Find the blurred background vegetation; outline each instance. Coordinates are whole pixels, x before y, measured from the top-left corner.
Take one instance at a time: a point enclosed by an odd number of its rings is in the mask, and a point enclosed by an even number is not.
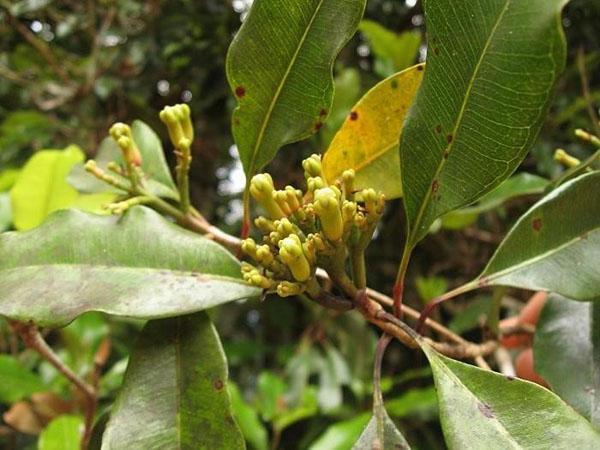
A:
[[[194,144],[191,186],[194,204],[214,223],[232,233],[239,233],[244,177],[230,133],[230,116],[235,103],[225,79],[224,66],[227,49],[252,0],[86,0],[0,0],[0,232],[14,228],[9,191],[26,163],[37,151],[76,145],[93,157],[112,122],[142,119],[160,134],[172,164],[167,136],[157,117],[163,106],[185,101],[192,109],[198,138]],[[376,332],[355,314],[335,315],[293,299],[268,298],[261,303],[234,304],[213,313],[229,359],[235,413],[252,449],[349,449],[370,416],[372,363]],[[360,30],[341,53],[335,68],[336,93],[332,112],[324,127],[311,139],[286,147],[268,168],[279,185],[302,183],[300,161],[311,153],[322,152],[354,104],[367,89],[386,76],[426,58],[426,39],[421,5],[415,0],[370,0]],[[558,84],[555,99],[542,134],[520,170],[551,179],[563,169],[551,159],[558,146],[583,159],[592,151],[572,138],[574,128],[594,129],[600,98],[600,3],[596,0],[572,0],[562,16],[569,47],[568,66]],[[3,321],[0,325],[0,447],[8,449],[36,448],[41,430],[40,448],[51,448],[54,430],[46,425],[66,414],[79,415],[79,400],[67,382],[35,354],[24,349]],[[428,299],[476,275],[510,225],[535,200],[535,194],[501,199],[501,207],[468,212],[452,224],[446,223],[417,249],[408,277],[408,303],[420,309]],[[431,374],[423,357],[394,344],[386,354],[384,392],[388,411],[415,449],[444,448],[437,416]],[[88,314],[64,329],[47,334],[48,341],[81,376],[89,376],[99,344],[108,336],[113,347],[101,377],[101,414],[106,414],[118,389],[140,323],[116,321],[98,314]],[[382,225],[368,251],[369,285],[389,294],[400,255],[404,222],[401,201],[389,203]],[[486,334],[485,319],[490,292],[446,304],[436,317],[476,341]],[[503,300],[503,315],[510,315],[521,307],[522,294],[509,291]]]

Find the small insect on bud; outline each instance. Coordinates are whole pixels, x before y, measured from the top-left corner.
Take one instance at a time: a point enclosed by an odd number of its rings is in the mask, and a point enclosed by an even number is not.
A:
[[[311,275],[311,268],[309,262],[304,254],[301,242],[297,235],[290,235],[279,242],[279,255],[282,261],[287,265],[295,279],[302,282],[308,280]]]
[[[314,154],[308,158],[303,161],[302,164],[305,174],[306,179],[313,177],[322,177],[322,166],[321,159],[320,155]]]
[[[277,294],[281,297],[287,297],[299,294],[303,292],[304,288],[301,284],[287,281],[281,281],[277,286]]]
[[[250,183],[250,193],[255,200],[263,207],[271,219],[278,219],[284,217],[285,215],[278,204],[276,202],[273,197],[274,189],[273,180],[269,174],[257,174],[252,179]]]
[[[329,187],[316,190],[315,192],[314,209],[320,220],[322,231],[329,240],[334,241],[341,239],[343,232],[343,222],[338,197],[333,189]]]
[[[141,154],[133,138],[131,129],[127,124],[121,123],[116,123],[110,128],[109,133],[113,139],[119,146],[123,154],[123,158],[128,165],[140,166],[142,162]]]

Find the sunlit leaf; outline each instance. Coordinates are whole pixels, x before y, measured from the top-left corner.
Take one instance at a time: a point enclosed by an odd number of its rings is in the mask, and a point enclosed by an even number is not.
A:
[[[38,443],[38,450],[79,450],[81,437],[83,430],[83,420],[80,416],[64,415],[53,420],[43,431],[40,435]]]
[[[227,58],[227,78],[239,104],[233,114],[233,133],[246,174],[252,176],[272,159],[282,145],[302,139],[319,130],[330,109],[333,95],[332,64],[337,54],[354,33],[361,18],[365,5],[365,0],[286,0],[275,2],[268,0],[255,0],[243,24],[230,47]]]
[[[424,5],[428,39],[427,66],[422,84],[406,120],[400,140],[400,154],[405,207],[409,224],[407,248],[412,249],[427,233],[435,219],[452,210],[470,204],[497,186],[515,170],[536,138],[552,96],[552,88],[564,65],[565,45],[560,23],[560,11],[567,0],[493,1],[448,2],[425,0]]]
[[[84,160],[83,152],[77,146],[70,146],[63,150],[46,150],[38,152],[24,166],[10,192],[13,218],[15,227],[20,230],[27,230],[39,225],[52,212],[74,206],[90,211],[101,212],[101,206],[113,199],[112,195],[105,195],[82,196],[66,182],[67,175],[74,165]]]
[[[388,199],[402,196],[402,185],[400,177],[400,164],[398,152],[399,136],[408,110],[422,78],[424,65],[417,65],[384,80],[368,91],[354,107],[341,128],[335,136],[324,156],[323,167],[326,178],[331,182],[340,177],[345,169],[354,169],[356,173],[356,188],[370,187],[382,191]]]
[[[116,401],[103,437],[102,450],[163,448],[168,449],[245,449],[244,439],[233,418],[227,384],[228,377],[226,360],[217,332],[205,312],[191,315],[152,321],[145,326],[132,354],[121,391]]]
[[[33,321],[44,326],[62,326],[87,311],[102,311],[113,315],[147,319],[173,316],[203,310],[226,302],[258,296],[260,291],[242,282],[238,262],[227,250],[211,241],[174,225],[153,211],[144,207],[132,208],[123,218],[94,215],[73,210],[61,211],[54,214],[40,227],[30,231],[0,234],[0,315],[22,321]]]

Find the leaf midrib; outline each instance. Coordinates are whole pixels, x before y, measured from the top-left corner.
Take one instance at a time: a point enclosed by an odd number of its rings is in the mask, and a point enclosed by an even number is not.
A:
[[[462,120],[467,104],[469,101],[475,78],[478,74],[483,60],[492,41],[499,25],[502,21],[507,10],[511,3],[511,0],[506,0],[505,5],[493,27],[483,49],[467,86],[467,90],[464,97],[459,114],[452,132],[453,139],[446,148],[448,154],[448,158],[441,157],[433,177],[432,181],[437,178],[447,162],[454,146],[457,141],[457,132]],[[418,212],[410,233],[409,240],[414,247],[415,234],[420,228],[420,224],[426,209],[430,202],[432,190],[429,185]]]
[[[480,398],[475,395],[462,381],[441,359],[437,359],[441,362],[437,365],[442,371],[458,385],[462,387],[468,394],[472,398],[477,402],[481,402]],[[521,449],[523,448],[519,443],[506,428],[502,423],[498,417],[494,417],[494,423],[496,424],[496,428],[503,434],[507,436],[507,440],[515,446],[514,449]]]
[[[598,227],[588,230],[556,247],[550,249],[531,258],[525,260],[518,264],[506,268],[490,275],[486,275],[486,269],[478,279],[480,279],[487,276],[488,280],[491,282],[506,275],[523,268],[536,263],[557,253],[584,239],[584,237],[597,232],[600,231],[600,227]]]
[[[118,270],[138,270],[162,272],[168,272],[173,275],[191,277],[197,275],[207,278],[213,279],[216,281],[221,281],[234,282],[243,285],[247,285],[243,280],[228,276],[188,270],[181,270],[165,268],[159,268],[135,266],[111,265],[72,263],[47,264],[41,263],[5,268],[0,268],[0,276],[4,273],[13,271],[22,270],[39,267],[51,268],[66,267],[74,267],[87,268],[91,270],[109,270],[113,269]],[[0,277],[0,282],[2,281]]]
[[[320,0],[308,24],[287,68],[282,79],[277,88],[274,96],[269,105],[267,112],[264,117],[252,154],[252,158],[249,168],[249,174],[254,174],[256,161],[258,156],[258,152],[262,144],[267,125],[270,120],[273,110],[278,100],[284,85],[285,85],[292,68],[295,64],[298,56],[302,48],[315,19],[321,8],[325,0]]]

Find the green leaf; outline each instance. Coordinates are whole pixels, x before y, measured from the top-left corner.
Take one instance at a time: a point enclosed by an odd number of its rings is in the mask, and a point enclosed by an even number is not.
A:
[[[11,227],[12,221],[12,215],[10,197],[9,193],[0,193],[0,233],[7,230]]]
[[[14,403],[34,393],[43,391],[45,387],[43,381],[36,375],[22,365],[18,360],[11,356],[7,355],[0,355],[0,402],[5,403]]]
[[[383,80],[366,93],[353,108],[331,143],[323,159],[323,171],[329,182],[333,182],[340,177],[345,170],[354,169],[356,173],[355,185],[357,189],[364,188],[372,188],[382,191],[388,199],[402,196],[402,187],[400,179],[400,163],[397,149],[401,130],[408,110],[422,78],[423,65],[418,65]]]
[[[474,222],[479,214],[492,210],[500,206],[505,202],[513,198],[524,195],[541,194],[550,183],[548,179],[524,172],[521,172],[507,179],[492,191],[485,195],[474,205],[447,213],[442,218],[442,227],[449,229],[460,229]]]
[[[233,133],[247,177],[251,177],[271,160],[282,145],[303,139],[320,128],[330,109],[333,93],[332,66],[335,57],[357,28],[365,6],[365,0],[284,0],[276,2],[268,0],[255,0],[248,15],[229,49],[226,66],[229,83],[238,100],[238,105],[233,114]]]
[[[474,283],[481,285],[506,285],[535,290],[545,290],[552,291],[577,300],[590,300],[600,297],[600,273],[597,269],[600,258],[600,179],[600,171],[580,176],[564,184],[544,197],[519,219],[503,241],[480,276]]]
[[[446,278],[438,276],[431,276],[427,277],[421,276],[417,276],[415,280],[415,285],[417,292],[419,296],[423,302],[427,302],[432,299],[446,292],[448,284]]]
[[[81,434],[83,430],[83,419],[79,416],[67,415],[63,415],[53,420],[40,434],[38,445],[38,450],[80,450],[80,444]]]
[[[18,177],[20,170],[13,168],[8,168],[0,171],[0,192],[8,191],[12,187],[16,181]]]
[[[560,22],[560,10],[567,0],[539,0],[521,1],[507,0],[456,2],[425,0],[424,4],[429,46],[425,76],[407,118],[400,140],[400,155],[406,212],[409,224],[408,250],[412,249],[417,242],[425,236],[435,219],[457,208],[470,204],[497,186],[515,170],[536,138],[551,98],[551,93],[556,77],[563,69],[565,57],[565,44]]]
[[[176,226],[148,208],[135,206],[121,218],[95,215],[72,210],[56,212],[40,227],[28,232],[15,232],[0,234],[0,314],[15,320],[27,321],[31,320],[42,326],[62,326],[87,311],[100,311],[115,315],[144,319],[167,317],[203,310],[226,302],[258,296],[260,291],[240,281],[239,263],[233,256],[218,244]]]
[[[351,450],[370,450],[374,449],[391,450],[409,450],[410,447],[389,416],[383,407],[381,407],[379,413],[374,413],[364,430]]]
[[[268,437],[267,432],[264,426],[261,422],[255,409],[245,402],[239,390],[235,384],[229,382],[229,390],[233,412],[237,422],[245,438],[252,446],[256,450],[268,450]]]
[[[217,333],[206,313],[202,312],[192,315],[152,321],[145,326],[132,354],[121,391],[116,401],[103,438],[102,449],[183,449],[245,449],[243,437],[232,416],[230,400],[227,388],[227,366],[225,356]]]
[[[141,167],[148,178],[144,180],[148,191],[157,196],[174,200],[178,200],[179,194],[170,172],[164,153],[161,141],[154,131],[144,122],[137,120],[132,123],[132,134],[142,157],[142,163]],[[68,176],[68,182],[80,192],[93,193],[110,192],[123,193],[117,189],[97,179],[85,171],[83,164],[77,164]],[[122,152],[116,143],[110,136],[101,141],[97,155],[94,159],[102,170],[107,171],[107,164],[113,161],[121,165],[124,164]],[[127,184],[128,182],[125,178],[111,172],[111,175]]]
[[[367,412],[354,418],[338,422],[328,427],[324,433],[309,447],[309,450],[346,450],[350,449],[360,436],[361,432],[369,422],[370,416]]]
[[[113,199],[111,195],[82,196],[65,181],[67,175],[74,165],[82,161],[84,157],[83,153],[77,146],[70,146],[63,150],[45,150],[37,152],[25,165],[10,192],[14,225],[19,230],[27,230],[38,226],[52,212],[79,204],[84,209],[96,212],[101,212],[101,205]]]
[[[375,72],[379,75],[385,78],[396,72],[403,70],[414,64],[416,58],[418,54],[421,41],[421,32],[412,30],[397,34],[370,20],[361,20],[359,27],[360,31],[368,41],[372,50],[376,57],[375,68]]]
[[[598,302],[582,303],[553,294],[547,299],[536,327],[534,343],[535,369],[550,385],[554,391],[581,414],[598,426],[600,425],[600,307]]]
[[[394,418],[417,417],[421,419],[431,419],[437,412],[437,398],[435,388],[432,386],[424,388],[414,388],[408,390],[398,397],[385,401],[385,407],[388,413]]]
[[[441,421],[446,443],[451,450],[458,449],[504,450],[509,449],[590,449],[600,447],[600,434],[582,417],[553,393],[534,383],[506,377],[497,373],[477,368],[445,357],[437,353],[426,344],[421,345],[432,367],[438,395]]]

